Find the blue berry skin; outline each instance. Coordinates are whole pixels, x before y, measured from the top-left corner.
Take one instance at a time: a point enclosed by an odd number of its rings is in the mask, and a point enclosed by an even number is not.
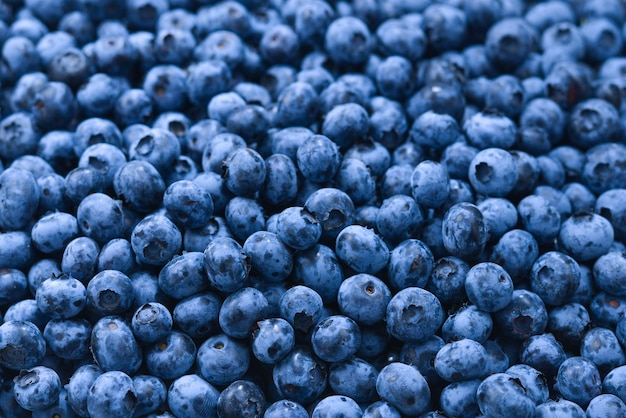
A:
[[[203,339],[218,330],[218,318],[219,310],[223,300],[217,295],[210,292],[195,294],[178,302],[174,308],[172,314],[174,325],[183,332],[195,339]]]
[[[518,180],[518,168],[515,159],[512,154],[505,150],[498,148],[487,148],[478,152],[471,161],[469,169],[468,176],[471,185],[477,193],[493,197],[503,197],[512,192]]]
[[[488,230],[481,212],[474,204],[464,202],[453,205],[445,214],[442,225],[443,244],[446,250],[452,255],[464,259],[470,259],[475,257],[482,253],[488,238]]]
[[[362,410],[354,399],[344,395],[329,395],[318,402],[313,411],[311,416],[314,418],[321,418],[338,414],[347,418],[358,418],[362,417]]]
[[[204,225],[213,214],[213,202],[210,193],[192,181],[186,180],[182,180],[170,184],[163,195],[163,203],[169,215],[178,223],[186,228],[198,228]]]
[[[478,405],[481,412],[486,416],[503,416],[507,414],[513,414],[520,417],[534,417],[536,407],[534,402],[527,394],[526,390],[518,379],[505,373],[496,373],[484,379],[478,387],[476,394]]]
[[[263,418],[280,418],[284,417],[303,418],[308,418],[309,416],[306,409],[298,403],[290,400],[285,399],[281,399],[269,405],[265,411]]]
[[[461,134],[457,121],[449,115],[436,113],[430,110],[420,115],[413,123],[408,137],[414,142],[423,147],[441,151],[454,143],[458,140]]]
[[[306,179],[319,184],[324,183],[333,178],[339,169],[341,162],[341,157],[338,146],[327,137],[323,135],[313,135],[304,141],[298,148],[296,155],[297,167]]]
[[[263,201],[273,207],[283,208],[293,202],[297,195],[298,191],[298,179],[296,166],[294,161],[287,156],[280,153],[269,156],[265,161],[265,167],[266,171],[265,178],[265,183],[261,189],[260,194]]]
[[[448,146],[443,150],[440,161],[446,168],[451,178],[456,178],[462,180],[467,180],[471,161],[479,151],[479,150],[463,141],[458,141]]]
[[[415,87],[414,70],[411,62],[407,59],[401,56],[394,55],[386,58],[381,61],[376,70],[375,80],[381,94],[386,97],[393,100],[402,100],[407,98],[412,94]]]
[[[619,131],[619,116],[617,110],[607,101],[600,99],[589,99],[578,104],[573,110],[569,118],[567,129],[567,136],[573,145],[583,150],[588,149],[601,143],[613,141]]]
[[[158,276],[158,281],[160,289],[167,295],[176,299],[181,299],[195,294],[204,290],[209,287],[210,283],[204,269],[204,260],[203,253],[199,252],[187,252],[182,255],[172,257],[168,263],[162,268]]]
[[[609,371],[626,363],[626,357],[615,333],[610,329],[598,327],[594,327],[585,334],[580,346],[580,352],[581,356],[590,360],[595,364],[601,374],[605,376]]]
[[[320,188],[312,193],[306,200],[303,206],[321,223],[323,231],[322,234],[322,239],[335,239],[341,230],[343,230],[346,226],[351,225],[354,219],[355,211],[354,204],[348,195],[339,189],[333,188]]]
[[[549,397],[548,381],[544,374],[530,366],[525,364],[517,364],[510,367],[506,370],[506,373],[520,380],[521,384],[525,388],[528,395],[538,405],[547,401]]]
[[[304,405],[309,405],[323,393],[327,387],[328,373],[326,364],[317,357],[309,347],[303,346],[296,346],[289,354],[275,365],[272,371],[273,381],[279,395],[284,398],[298,403]]]
[[[593,295],[588,307],[592,322],[595,326],[599,326],[608,328],[612,328],[617,325],[617,323],[621,321],[621,317],[626,314],[626,299],[621,296],[617,296],[600,290]]]
[[[422,26],[428,41],[428,46],[432,51],[441,53],[450,50],[456,50],[461,49],[466,41],[467,33],[467,22],[465,13],[458,8],[445,4],[437,4],[428,6],[424,9]]]
[[[78,237],[68,243],[63,252],[61,263],[62,272],[69,274],[78,279],[85,282],[93,275],[96,269],[97,260],[100,250],[98,244],[90,238],[86,237]]]
[[[234,338],[244,338],[250,335],[254,325],[260,319],[265,317],[269,306],[268,301],[260,290],[250,287],[246,287],[227,296],[220,308],[218,319],[220,327],[227,336]]]
[[[578,404],[579,406],[584,407],[588,405],[589,401],[600,394],[602,389],[602,381],[598,370],[592,361],[582,357],[574,356],[567,359],[560,365],[556,378],[555,388],[562,397]]]
[[[202,343],[197,352],[196,361],[198,374],[213,385],[227,385],[240,378],[246,373],[250,364],[250,353],[246,345],[239,340],[234,339],[224,334],[218,334],[210,337]]]
[[[390,403],[402,413],[409,415],[416,415],[426,411],[431,399],[431,392],[427,382],[419,371],[413,367],[400,362],[392,362],[381,369],[376,381],[376,389],[381,399]]]
[[[227,204],[225,208],[225,217],[227,225],[235,237],[243,241],[254,233],[265,229],[265,222],[264,209],[257,200],[245,197],[237,196],[231,199]]]
[[[285,320],[281,318],[269,318],[257,321],[252,330],[252,343],[251,347],[253,355],[261,362],[269,364],[275,364],[287,355],[291,351],[295,344],[295,336],[293,327]]]
[[[389,197],[382,202],[376,216],[376,228],[383,237],[390,242],[394,243],[414,238],[422,225],[424,220],[424,216],[420,205],[413,199],[409,196],[401,194]]]
[[[96,274],[88,283],[86,289],[88,307],[103,316],[123,313],[130,309],[133,303],[134,299],[131,280],[127,275],[115,270],[105,270]]]
[[[498,241],[493,248],[490,257],[490,261],[498,264],[504,268],[509,274],[515,283],[519,282],[524,278],[539,255],[539,247],[533,235],[526,231],[521,229],[514,229],[505,233]]]
[[[370,128],[370,119],[367,112],[364,107],[356,103],[346,103],[335,106],[325,115],[322,130],[323,135],[330,139],[341,149],[346,149],[365,136]]]
[[[538,295],[530,291],[522,289],[517,289],[513,291],[513,295],[510,303],[503,309],[494,314],[494,323],[498,324],[499,332],[503,335],[518,340],[524,340],[533,335],[541,334],[546,329],[548,318],[548,314],[544,303]]]
[[[406,195],[412,197],[412,194],[410,180],[414,167],[412,164],[401,162],[403,163],[398,163],[391,166],[385,171],[380,188],[381,197],[385,199],[398,195]]]
[[[433,254],[425,243],[416,239],[408,239],[400,243],[391,251],[389,263],[387,267],[387,280],[392,289],[399,290],[409,287],[425,287],[433,270],[434,260]]]
[[[434,360],[434,368],[438,375],[447,382],[455,382],[473,379],[481,378],[489,374],[489,358],[486,349],[480,342],[470,339],[461,339],[461,340],[450,342],[443,346],[437,353]]]
[[[247,148],[238,148],[232,151],[224,161],[222,167],[222,175],[226,187],[234,194],[238,196],[252,196],[259,191],[265,180],[266,169],[264,161],[260,154],[252,149]]]
[[[472,116],[464,123],[463,128],[469,144],[470,145],[480,150],[492,148],[498,148],[506,150],[512,147],[515,141],[517,133],[517,129],[515,124],[512,119],[502,114],[491,111],[484,111],[476,113]]]
[[[112,371],[120,371],[132,375],[138,371],[142,361],[142,351],[132,332],[131,326],[124,320],[120,317],[112,316],[108,316],[102,318],[96,322],[93,328],[91,336],[91,349],[95,361],[105,372]]]
[[[167,395],[167,403],[174,416],[182,418],[192,418],[196,417],[209,418],[217,417],[217,403],[219,396],[219,392],[214,386],[195,374],[189,374],[180,377],[173,381],[169,387]]]
[[[341,163],[335,175],[334,181],[337,188],[347,193],[355,204],[363,204],[372,200],[376,194],[376,181],[370,170],[364,162],[355,158],[346,158]]]
[[[442,336],[446,342],[456,341],[466,338],[477,341],[482,344],[488,339],[493,329],[493,322],[491,316],[487,312],[480,310],[474,305],[465,305],[446,319],[442,326]]]
[[[46,348],[46,344],[42,334],[35,324],[29,321],[9,320],[0,325],[0,365],[7,369],[16,370],[33,367],[39,364],[45,354]]]
[[[593,266],[593,276],[594,284],[601,290],[613,295],[622,296],[626,296],[626,289],[624,286],[623,281],[626,276],[626,257],[623,253],[617,252],[610,252],[597,259]]]
[[[149,162],[161,175],[165,177],[173,170],[176,160],[181,156],[181,144],[178,138],[169,130],[157,128],[154,128],[133,139],[128,151],[130,159]]]
[[[400,362],[414,366],[425,377],[431,386],[439,385],[444,382],[441,377],[437,372],[435,366],[435,359],[437,354],[445,344],[444,340],[436,334],[419,342],[409,342],[403,344],[400,354]]]
[[[70,318],[78,315],[84,308],[86,304],[87,292],[85,286],[77,279],[67,274],[63,274],[59,276],[53,276],[43,281],[36,291],[36,299],[38,308],[52,319],[61,319]]]
[[[476,205],[480,210],[487,225],[489,236],[489,241],[499,240],[503,235],[517,225],[518,219],[518,214],[514,205],[507,199],[493,197],[495,198],[487,198]]]
[[[132,377],[132,379],[138,401],[134,416],[142,416],[152,413],[165,403],[167,396],[167,388],[162,380],[154,376],[140,374]]]
[[[74,151],[76,155],[80,157],[86,149],[90,146],[101,143],[106,143],[121,148],[123,143],[122,133],[112,121],[106,119],[93,117],[86,119],[76,127],[74,139]]]
[[[232,383],[223,390],[218,397],[217,408],[217,414],[221,417],[260,416],[265,410],[266,406],[266,402],[264,394],[261,388],[255,383],[249,380],[237,380]]]
[[[615,239],[622,241],[626,240],[626,205],[624,204],[626,196],[626,189],[622,188],[609,190],[599,195],[595,203],[595,212],[608,219],[612,226],[613,227]]]
[[[294,265],[293,274],[296,282],[312,289],[319,294],[325,303],[335,302],[337,296],[338,290],[344,278],[343,270],[339,260],[333,250],[325,245],[317,244],[311,248],[294,254]]]
[[[361,20],[351,16],[337,18],[329,25],[325,34],[325,49],[332,60],[340,66],[348,67],[358,65],[364,63],[367,59],[371,51],[373,42],[371,35],[366,25]]]
[[[250,235],[245,241],[243,245],[243,251],[248,257],[253,270],[259,274],[263,280],[270,282],[279,282],[287,278],[293,269],[293,257],[288,247],[280,240],[279,236],[271,232],[265,231],[257,231]]]
[[[362,325],[372,325],[384,319],[386,307],[391,298],[391,292],[385,283],[376,277],[368,274],[358,274],[345,279],[342,283],[337,294],[337,303],[342,313]]]
[[[284,128],[294,126],[308,127],[316,118],[320,107],[319,102],[320,100],[316,91],[310,84],[302,82],[296,81],[287,85],[280,93],[277,99],[277,107],[273,122],[275,126]]]
[[[152,119],[153,113],[153,105],[150,97],[143,89],[127,89],[117,96],[114,105],[114,119],[120,127],[126,127],[140,123],[147,123]]]
[[[133,229],[131,235],[131,245],[139,261],[148,265],[161,266],[168,262],[172,257],[179,252],[182,246],[182,237],[180,232],[176,225],[166,217],[162,215],[155,214],[147,217],[140,221]]]
[[[315,327],[311,335],[311,343],[314,353],[321,359],[328,362],[337,362],[344,361],[356,353],[360,345],[361,341],[360,329],[356,322],[348,317],[343,315],[332,315],[321,320]]]
[[[387,266],[389,258],[389,249],[382,239],[373,230],[357,225],[352,225],[344,228],[338,235],[336,239],[336,249],[337,257],[344,262],[357,273],[362,273],[375,274]]]
[[[153,343],[167,336],[171,331],[173,323],[172,315],[165,306],[157,302],[144,304],[135,311],[132,317],[131,323],[131,327],[134,335],[139,341],[147,343]]]
[[[142,86],[143,90],[147,92],[153,102],[155,109],[160,112],[167,111],[174,111],[181,108],[187,102],[187,95],[186,74],[181,68],[174,65],[166,64],[161,64],[153,67],[147,71]]]
[[[606,416],[622,417],[626,416],[626,404],[617,396],[610,394],[601,394],[592,399],[587,407],[586,412],[587,416],[592,418]]]
[[[530,288],[535,293],[548,305],[562,305],[569,302],[578,287],[581,273],[578,263],[571,257],[563,253],[556,251],[551,251],[543,254],[533,263],[530,274]]]
[[[625,395],[623,384],[626,378],[626,366],[619,366],[610,371],[604,378],[602,384],[602,389],[603,393],[607,393],[612,394],[619,397],[622,401]]]
[[[97,260],[96,271],[100,272],[104,270],[117,270],[129,276],[135,267],[135,257],[130,242],[123,238],[116,238],[106,243],[101,249]]]
[[[448,256],[437,259],[432,266],[432,274],[425,277],[428,281],[426,285],[426,289],[433,293],[443,304],[458,303],[462,302],[466,298],[465,287],[465,279],[470,267],[467,263],[456,257]]]
[[[66,245],[78,235],[78,224],[75,217],[69,213],[61,212],[55,212],[43,216],[36,222],[31,231],[31,238],[34,245],[38,250],[45,254],[55,253],[65,248]]]
[[[444,312],[440,302],[433,294],[421,288],[415,287],[411,287],[401,290],[395,294],[387,306],[386,313],[387,330],[391,335],[404,342],[417,342],[425,339],[433,335],[444,322]]]
[[[87,409],[87,401],[89,394],[89,389],[98,376],[104,373],[96,364],[86,364],[77,368],[73,373],[66,387],[67,390],[68,402],[74,413],[85,418],[90,415]]]
[[[37,178],[37,183],[40,189],[40,196],[38,210],[37,212],[41,214],[45,214],[49,212],[57,211],[66,212],[71,210],[66,194],[66,188],[65,179],[61,176],[55,173]]]
[[[554,335],[557,340],[563,345],[565,349],[578,349],[585,334],[591,326],[591,322],[589,313],[585,307],[579,303],[573,302],[556,307],[550,310],[548,321],[547,330]]]
[[[429,208],[436,208],[442,205],[446,201],[449,191],[449,183],[450,177],[444,165],[435,161],[427,160],[419,163],[415,168],[411,177],[411,188],[413,197],[419,205]]]
[[[172,300],[159,288],[157,276],[145,270],[139,270],[134,272],[130,276],[134,300],[132,308],[136,309],[146,303],[153,302],[157,302],[169,306]]]
[[[598,195],[612,189],[623,187],[626,172],[621,166],[621,162],[626,159],[626,147],[619,143],[604,143],[593,147],[585,154],[587,158],[583,167],[582,178],[582,183],[586,185],[591,191]]]
[[[4,269],[0,269],[0,291],[2,292],[2,296],[0,296],[0,305],[4,306],[16,303],[23,299],[28,293],[27,289],[28,287],[27,277],[22,271],[15,269]]]
[[[401,416],[400,412],[390,403],[386,401],[377,401],[364,408],[362,418],[388,417],[389,418],[400,418]]]
[[[385,172],[391,165],[391,156],[389,151],[382,143],[373,141],[370,137],[358,141],[344,153],[344,158],[354,158],[361,159],[369,168],[372,174],[377,178],[381,178]]]
[[[518,204],[517,209],[524,229],[532,234],[540,245],[548,244],[558,235],[561,225],[561,218],[557,208],[544,197],[536,195],[529,195],[521,200]]]
[[[1,232],[0,235],[0,264],[6,268],[24,269],[24,271],[33,265],[33,249],[31,245],[30,235],[22,231]]]
[[[495,66],[504,70],[511,70],[519,66],[536,47],[537,41],[537,34],[534,28],[524,20],[518,17],[508,17],[497,22],[486,32],[485,47],[485,52],[490,62]],[[512,44],[516,44],[517,48],[507,48]]]
[[[280,240],[293,249],[298,250],[305,250],[311,248],[317,243],[321,236],[322,232],[322,228],[319,222],[303,207],[295,206],[284,209],[278,216],[277,221],[277,235]]]
[[[347,396],[360,403],[368,403],[375,399],[377,395],[375,384],[378,372],[374,366],[366,361],[356,357],[352,357],[344,361],[333,363],[330,367],[328,381],[329,385],[334,392],[338,394]]]
[[[204,267],[211,285],[218,290],[226,292],[232,292],[243,287],[251,268],[250,259],[241,246],[233,239],[229,237],[218,237],[209,243],[204,252]]]
[[[514,289],[514,285],[510,276],[503,267],[497,264],[489,262],[482,262],[474,266],[468,271],[465,283],[465,287],[466,293],[469,299],[479,309],[488,312],[494,312],[502,309],[508,305],[511,301]]]
[[[41,330],[43,329],[50,320],[50,318],[39,309],[35,300],[33,299],[23,299],[11,305],[7,308],[3,318],[4,322],[11,321],[26,321],[31,322]]]
[[[90,415],[106,414],[107,416],[123,418],[129,418],[133,416],[138,403],[137,395],[134,387],[133,380],[126,374],[120,371],[110,371],[102,374],[95,379],[89,390],[89,395],[87,399],[87,408]]]
[[[91,352],[89,346],[92,329],[92,325],[87,320],[80,318],[73,318],[71,319],[52,319],[46,325],[43,331],[43,336],[46,341],[48,349],[57,356],[63,359],[70,360],[81,360],[91,358]]]
[[[549,400],[537,406],[536,411],[536,416],[539,418],[571,418],[583,418],[587,417],[584,410],[577,404],[566,399],[558,398],[555,400]]]
[[[152,164],[146,161],[135,161],[128,161],[116,172],[113,183],[114,189],[118,198],[131,209],[141,213],[147,213],[157,208],[160,204],[166,187],[162,176]]]
[[[546,333],[529,337],[522,345],[519,357],[520,361],[533,367],[540,371],[548,377],[552,378],[556,374],[559,367],[566,358],[566,354],[563,348],[553,335]]]
[[[164,380],[170,380],[179,378],[189,371],[195,362],[197,350],[195,344],[190,336],[178,331],[172,331],[161,339],[146,346],[144,356],[145,365],[150,374]]]
[[[478,378],[464,381],[451,383],[442,389],[439,401],[441,408],[444,412],[451,416],[463,417],[478,416],[480,413],[477,402],[476,395],[477,389],[481,382]]]
[[[79,167],[70,171],[65,178],[65,196],[72,208],[76,208],[79,204],[87,195],[95,193],[104,192],[106,187],[106,178],[101,171],[98,170],[91,167]]]
[[[105,181],[105,191],[112,189],[114,177],[118,169],[126,163],[127,159],[123,151],[114,145],[106,143],[96,143],[86,148],[79,158],[78,167],[89,167],[99,171],[103,174]]]
[[[9,167],[0,173],[0,227],[5,231],[11,231],[24,230],[31,219],[35,215],[39,201],[40,193],[36,180],[31,173],[25,170]]]
[[[27,410],[32,411],[48,408],[57,400],[62,388],[61,380],[58,375],[54,370],[44,366],[38,366],[28,369],[22,369],[19,374],[14,379],[13,391],[16,400],[21,407]]]
[[[291,324],[295,331],[299,331],[306,334],[317,324],[324,314],[324,306],[321,296],[314,290],[306,286],[296,285],[285,292],[281,297],[279,301],[279,308],[280,316]]]
[[[28,281],[28,288],[32,296],[34,296],[39,285],[45,280],[53,276],[60,276],[62,273],[58,260],[51,258],[43,258],[33,263],[28,271],[27,277]]]
[[[517,77],[510,75],[501,75],[492,80],[486,93],[485,100],[485,106],[490,109],[500,112],[510,118],[514,119],[518,117],[525,106],[526,99],[524,89],[521,82]]]

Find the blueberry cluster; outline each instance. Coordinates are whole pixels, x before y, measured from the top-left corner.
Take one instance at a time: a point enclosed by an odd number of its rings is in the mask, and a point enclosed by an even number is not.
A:
[[[626,417],[626,55],[626,3],[621,0],[5,0],[0,3],[0,417],[188,418],[561,417]]]

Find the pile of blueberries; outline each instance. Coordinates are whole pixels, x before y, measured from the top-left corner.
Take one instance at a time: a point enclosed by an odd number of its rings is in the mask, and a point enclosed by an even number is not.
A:
[[[529,417],[626,417],[626,55],[626,2],[620,0],[2,0],[0,14],[0,417],[188,418]]]

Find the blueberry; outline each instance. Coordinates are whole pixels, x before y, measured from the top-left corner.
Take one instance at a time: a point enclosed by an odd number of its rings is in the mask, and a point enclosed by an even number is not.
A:
[[[63,319],[76,316],[82,311],[86,304],[87,296],[86,287],[77,279],[67,274],[63,274],[59,276],[53,276],[43,281],[37,289],[36,298],[39,309],[53,319]]]
[[[24,229],[36,212],[39,201],[40,192],[36,180],[30,172],[21,169],[13,168],[8,168],[0,173],[0,226],[5,231],[15,231]],[[55,247],[52,251],[60,249]],[[33,232],[31,232],[31,237],[33,236]]]
[[[354,320],[342,315],[333,315],[321,320],[315,327],[311,335],[311,343],[314,353],[323,360],[329,362],[335,362],[344,361],[357,352],[361,342],[360,329]]]
[[[466,275],[470,268],[469,264],[456,257],[448,256],[437,259],[431,266],[432,274],[426,276],[427,282],[426,289],[433,293],[441,302],[445,304],[461,302],[466,299],[465,286]],[[392,258],[395,251],[392,252]]]
[[[561,305],[569,302],[579,284],[580,276],[580,269],[578,263],[572,258],[564,254],[557,251],[551,251],[543,254],[533,263],[530,274],[530,284],[531,290],[541,297],[544,302],[548,305]]]
[[[244,338],[250,335],[254,325],[257,321],[265,317],[268,309],[268,302],[262,292],[257,289],[250,287],[246,287],[233,293],[226,297],[220,308],[218,319],[220,327],[225,334],[234,338]]]
[[[231,292],[243,287],[249,273],[251,267],[249,257],[243,252],[243,248],[233,239],[229,237],[218,237],[211,242],[206,248],[204,252],[204,267],[207,273],[211,285],[217,289],[223,291]]]
[[[328,416],[330,414],[342,414],[345,418],[362,417],[362,410],[354,399],[343,395],[329,395],[321,400],[314,408],[311,416],[315,418],[320,418]]]
[[[387,328],[390,334],[402,341],[419,341],[429,337],[435,333],[444,320],[444,312],[438,299],[431,293],[423,289],[416,287],[409,287],[400,291],[394,295],[387,306],[386,313]]]
[[[295,345],[295,336],[294,331],[290,324],[285,320],[281,318],[269,318],[258,321],[252,330],[252,351],[255,357],[260,361],[264,363],[274,364],[286,356]]]
[[[177,254],[182,246],[182,237],[180,232],[176,225],[166,217],[162,215],[152,215],[141,220],[133,229],[130,242],[135,253],[140,262],[152,265],[161,266],[167,263],[173,255]]]
[[[156,168],[150,163],[146,161],[129,161],[122,166],[116,173],[113,182],[114,189],[116,194],[129,208],[145,214],[155,209],[159,206],[166,187],[163,178]],[[141,187],[137,187],[140,183]]]
[[[452,416],[476,416],[480,413],[477,402],[476,395],[477,389],[481,382],[478,378],[459,382],[454,382],[448,385],[441,391],[440,400],[441,409],[446,413]]]
[[[495,313],[494,318],[494,323],[497,323],[501,334],[517,340],[525,340],[531,336],[542,333],[546,329],[548,318],[548,314],[544,303],[538,295],[530,291],[522,289],[514,290],[511,302],[503,309]]]
[[[89,416],[87,405],[90,387],[93,383],[103,372],[96,364],[86,364],[77,368],[73,373],[68,384],[66,386],[69,405],[76,414],[80,416]]]
[[[164,380],[170,380],[179,378],[189,371],[194,364],[197,352],[195,344],[190,336],[178,331],[173,331],[156,341],[147,345],[144,351],[144,357],[145,365],[150,374]]]
[[[626,295],[626,291],[622,287],[623,280],[622,279],[626,257],[623,253],[615,252],[610,252],[597,259],[593,266],[593,276],[595,285],[601,290],[617,296],[622,296]]]
[[[557,400],[549,400],[539,405],[536,410],[537,417],[545,418],[550,417],[571,417],[582,418],[586,417],[585,411],[575,403],[563,398],[557,398]]]
[[[62,388],[60,379],[57,373],[52,369],[42,366],[38,366],[28,369],[22,369],[19,374],[14,379],[14,395],[16,400],[20,406],[29,411],[33,411],[50,407],[57,399]]]
[[[339,259],[343,261],[356,272],[374,274],[386,267],[389,259],[389,251],[382,239],[371,230],[357,225],[352,225],[343,229],[338,235],[336,241],[336,252]]]
[[[601,394],[592,399],[586,409],[587,416],[592,417],[596,417],[605,415],[618,416],[626,416],[626,404],[617,396],[610,394]]]
[[[494,312],[504,308],[510,303],[514,290],[513,281],[504,268],[494,263],[478,263],[468,271],[465,283],[465,287],[466,293],[470,301],[475,304],[478,308],[487,312]]]
[[[146,375],[134,375],[132,379],[138,401],[134,416],[148,414],[155,411],[165,403],[167,396],[167,389],[163,381],[157,377]]]
[[[247,371],[250,364],[250,353],[248,348],[242,341],[231,338],[224,334],[217,334],[206,339],[200,346],[197,351],[196,361],[198,374],[209,383],[213,385],[227,385],[244,376]]]
[[[173,319],[171,314],[165,306],[159,303],[155,302],[145,304],[136,310],[132,317],[131,327],[136,338],[143,342],[149,343],[158,341],[167,335],[171,330],[173,323]]]
[[[114,270],[105,270],[96,274],[88,283],[86,289],[86,294],[87,306],[102,315],[111,315],[124,313],[131,307],[134,299],[132,289],[132,284],[130,278],[121,272]],[[65,283],[67,278],[57,284],[60,286]],[[74,305],[72,309],[78,309],[81,305]],[[51,310],[48,306],[46,310]],[[71,285],[71,282],[66,285]]]
[[[360,204],[368,202],[372,200],[376,193],[376,180],[367,166],[363,161],[355,158],[347,158],[342,161],[336,173],[334,180],[336,187],[347,193],[355,204]]]
[[[479,408],[482,413],[487,416],[499,416],[510,413],[520,417],[532,417],[535,413],[535,403],[528,395],[520,380],[506,373],[496,373],[484,379],[478,387],[476,395]]]
[[[182,331],[191,337],[197,339],[207,336],[218,329],[218,314],[222,301],[220,297],[213,293],[208,292],[193,295],[178,302],[174,308],[172,313],[174,324]]]
[[[547,401],[549,397],[549,391],[547,378],[541,372],[526,364],[517,364],[510,367],[506,370],[506,373],[519,379],[522,385],[526,390],[528,395],[537,404],[541,404]]]
[[[90,415],[103,413],[113,417],[132,417],[138,403],[137,396],[132,379],[126,374],[120,371],[110,371],[102,374],[96,378],[89,390],[89,395],[87,399],[87,408]]]
[[[232,383],[223,390],[218,397],[217,406],[217,412],[219,417],[232,417],[251,416],[260,417],[265,410],[266,406],[265,397],[260,387],[254,382],[247,380],[237,380]]]
[[[322,230],[321,226],[317,220],[303,207],[289,207],[281,212],[277,220],[277,235],[283,242],[292,248],[298,250],[305,250],[314,246],[318,241],[321,236]]]
[[[431,393],[428,383],[421,373],[411,366],[397,362],[393,362],[381,369],[376,381],[376,389],[381,398],[388,402],[404,414],[411,415],[415,415],[425,411],[431,399]]]
[[[583,408],[595,397],[601,393],[602,383],[599,372],[593,362],[583,357],[573,356],[564,361],[559,367],[556,379],[555,389],[566,399],[576,403]]]
[[[539,245],[547,244],[557,237],[561,226],[561,218],[557,208],[544,197],[535,195],[531,195],[524,198],[519,202],[517,207],[520,218],[525,230],[533,234]]]
[[[325,48],[330,57],[339,65],[348,67],[360,64],[366,61],[371,51],[372,45],[371,35],[366,25],[360,20],[354,17],[348,16],[336,19],[329,25],[325,35]]]
[[[588,307],[591,318],[594,325],[610,328],[614,327],[620,321],[626,310],[626,299],[620,296],[613,295],[604,291],[600,290],[593,295]]]
[[[584,335],[591,326],[591,322],[589,313],[585,307],[578,303],[569,303],[552,309],[549,314],[547,330],[552,333],[559,342],[566,348],[579,348]]]
[[[442,326],[442,336],[446,342],[459,340],[464,338],[468,338],[479,342],[484,343],[490,335],[493,329],[493,322],[490,315],[486,312],[478,309],[475,305],[465,305],[446,319]]]
[[[371,404],[364,409],[362,417],[365,418],[372,418],[380,416],[383,416],[391,418],[400,418],[400,412],[390,403],[386,401],[378,401]]]
[[[278,235],[267,231],[258,231],[251,234],[245,241],[243,245],[243,250],[248,257],[253,270],[257,273],[265,280],[271,282],[278,282],[287,278],[291,272],[293,267],[293,258],[289,249],[280,239]]]
[[[282,399],[271,404],[267,406],[264,414],[264,418],[279,418],[285,416],[296,418],[306,418],[309,416],[306,410],[303,406],[296,402],[286,399]]]
[[[98,256],[96,270],[98,272],[105,270],[117,270],[127,275],[129,275],[135,267],[135,257],[130,242],[123,238],[117,238],[109,241],[102,247]]]
[[[264,209],[259,202],[255,199],[239,196],[235,196],[226,204],[225,211],[225,219],[227,225],[235,237],[242,241],[244,241],[254,233],[265,229],[265,220]]]
[[[566,354],[563,348],[553,335],[549,334],[542,334],[529,337],[521,346],[520,361],[535,368],[551,378],[556,374],[559,367],[566,358]]]
[[[92,330],[90,347],[95,361],[105,372],[114,371],[121,371],[131,375],[139,370],[142,362],[142,351],[134,336],[130,325],[120,317],[112,316],[106,316],[97,321]]]
[[[442,226],[443,244],[446,250],[455,256],[463,259],[476,257],[483,251],[488,237],[488,231],[481,212],[474,204],[464,202],[456,204],[447,211],[443,220]]]
[[[622,196],[626,196],[625,190],[620,188],[616,188],[607,191],[599,195],[595,204],[595,212],[608,219],[613,227],[615,238],[619,240],[624,240],[626,237],[626,211],[623,205]]]
[[[340,190],[335,188],[320,188],[311,194],[306,200],[303,206],[322,224],[322,239],[336,239],[337,235],[347,226],[352,224],[355,210],[354,204],[348,195]]]
[[[469,339],[462,339],[445,344],[438,352],[434,359],[434,367],[437,374],[446,381],[453,382],[481,378],[489,374],[488,363],[488,355],[486,349],[480,342]]]
[[[318,95],[314,88],[308,83],[296,81],[287,85],[280,93],[277,99],[277,108],[274,117],[274,125],[281,127],[300,126],[307,127],[314,121],[320,108]]]
[[[314,290],[306,286],[298,285],[287,290],[281,297],[279,301],[279,306],[280,316],[291,324],[294,330],[306,333],[313,328],[324,315],[323,308],[324,308],[321,296]]]
[[[91,357],[90,345],[90,339],[92,331],[92,325],[87,320],[80,318],[73,318],[71,319],[52,319],[46,325],[43,331],[43,335],[49,349],[57,356],[63,359],[72,360],[83,360]]]
[[[581,356],[591,360],[596,366],[602,375],[606,375],[611,370],[622,365],[626,362],[626,358],[618,340],[614,332],[610,329],[598,327],[594,327],[587,332],[582,340],[580,347]]]
[[[160,289],[167,295],[174,298],[179,299],[191,296],[208,288],[210,283],[207,277],[204,267],[204,260],[203,253],[199,252],[185,252],[183,255],[171,257],[169,262],[162,268],[158,276],[158,281]]]
[[[505,70],[510,70],[519,66],[536,47],[537,39],[537,34],[534,28],[521,18],[514,17],[510,17],[501,20],[494,24],[486,33],[485,46],[485,52],[492,64]]]
[[[287,356],[275,365],[272,372],[274,384],[278,391],[279,395],[291,401],[295,401],[304,405],[308,405],[322,394],[327,386],[328,371],[326,364],[316,357],[309,347],[303,346],[296,346]]]
[[[519,171],[514,158],[512,154],[504,150],[497,148],[488,148],[479,152],[471,161],[468,174],[469,181],[476,192],[485,195],[495,197],[501,197],[505,196],[513,190],[518,180]]]
[[[317,244],[311,248],[294,254],[294,266],[293,273],[295,281],[312,289],[319,294],[325,302],[335,301],[337,296],[338,290],[344,278],[343,269],[338,258],[334,251],[330,248],[321,244]]]

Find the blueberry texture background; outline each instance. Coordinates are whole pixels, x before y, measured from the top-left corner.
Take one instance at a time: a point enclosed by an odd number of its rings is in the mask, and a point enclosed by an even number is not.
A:
[[[8,0],[0,3],[0,417],[317,417],[624,416],[626,405],[626,7],[624,0],[310,0]]]

